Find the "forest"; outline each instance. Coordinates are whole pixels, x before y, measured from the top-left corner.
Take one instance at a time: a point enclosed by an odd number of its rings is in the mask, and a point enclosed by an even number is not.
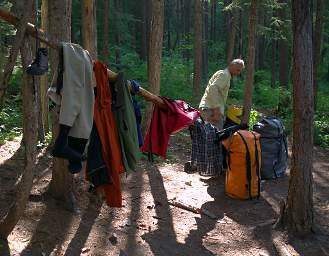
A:
[[[246,255],[329,255],[329,204],[328,199],[329,113],[329,4],[322,0],[121,0],[63,0],[59,1],[37,0],[0,0],[0,255]],[[149,139],[154,133],[156,111],[168,111],[168,101],[188,103],[188,109],[203,114],[200,102],[218,70],[229,70],[233,61],[241,59],[246,63],[240,74],[230,77],[225,113],[228,120],[230,108],[239,108],[239,122],[248,126],[250,134],[254,134],[255,127],[268,118],[274,118],[282,123],[282,134],[287,140],[285,149],[287,170],[284,175],[267,178],[258,176],[258,197],[252,200],[237,200],[228,193],[230,162],[230,145],[226,156],[227,170],[213,176],[186,170],[186,163],[190,162],[198,143],[193,136],[196,118],[177,133],[172,130],[166,138],[159,124],[160,141],[169,140],[165,154],[149,153],[157,142]],[[64,128],[60,112],[63,107],[50,100],[49,91],[59,79],[60,72],[68,72],[62,41],[88,51],[96,84],[91,135],[96,128],[103,146],[100,150],[105,164],[109,165],[104,156],[103,135],[112,141],[117,130],[121,152],[134,138],[124,122],[127,133],[121,133],[120,120],[126,118],[127,111],[116,113],[114,95],[120,94],[114,88],[123,75],[132,103],[140,106],[140,117],[133,121],[149,146],[134,145],[135,151],[122,158],[123,169],[116,174],[112,162],[108,177],[115,186],[118,178],[120,203],[114,203],[108,194],[95,187],[88,170],[92,139],[87,137],[79,158],[79,172],[73,174],[71,159],[53,154]],[[102,136],[97,122],[103,118],[102,107],[96,107],[104,92],[99,91],[101,76],[106,77],[112,99],[111,107],[117,128],[110,126]],[[28,70],[32,62],[44,58],[46,67],[42,75],[31,75]],[[259,140],[263,151],[259,157],[255,138],[255,148],[247,154],[254,152],[260,165],[265,163],[262,135]],[[105,68],[104,74],[96,72],[96,66]],[[247,171],[250,199],[252,190]],[[116,159],[114,152],[107,159]],[[109,151],[116,152],[112,144]]]

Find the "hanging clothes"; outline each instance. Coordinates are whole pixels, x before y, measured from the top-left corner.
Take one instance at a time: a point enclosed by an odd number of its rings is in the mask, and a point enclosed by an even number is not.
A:
[[[111,84],[112,96],[113,103],[112,104],[112,108],[118,129],[124,167],[127,173],[134,171],[136,164],[139,159],[140,155],[139,144],[138,140],[137,127],[135,114],[131,96],[128,89],[127,82],[124,77],[123,73],[119,73],[115,82]]]
[[[141,108],[135,96],[136,95],[132,95],[132,104],[133,102],[134,111],[136,119],[137,132],[138,138],[139,147],[141,147],[143,144],[143,139],[141,126],[142,118]]]
[[[150,152],[150,153],[162,156],[165,160],[170,135],[183,129],[186,128],[195,122],[195,121],[200,115],[199,111],[195,109],[190,106],[185,102],[181,100],[173,100],[165,97],[161,97],[165,104],[167,108],[166,110],[161,109],[157,106],[154,107],[151,123],[148,129],[144,140],[144,144],[141,149],[142,152]]]
[[[93,65],[89,53],[80,46],[76,44],[68,43],[62,43],[63,47],[63,61],[64,65],[63,74],[63,87],[61,91],[62,98],[59,119],[59,123],[71,127],[69,134],[69,136],[79,138],[88,139],[93,125],[94,99],[94,95],[93,91],[95,84],[93,73]]]
[[[100,139],[102,146],[102,151],[103,159],[109,172],[109,177],[111,178],[112,184],[102,185],[96,189],[102,189],[105,193],[107,204],[112,207],[122,207],[122,197],[120,179],[120,175],[124,170],[121,151],[116,122],[112,113],[112,108],[111,91],[109,87],[109,79],[106,65],[98,61],[95,61],[94,66],[94,71],[96,79],[96,94],[94,114],[94,120]]]
[[[131,88],[130,92],[132,96],[132,100],[135,114],[136,120],[137,130],[139,146],[140,148],[143,144],[143,139],[141,126],[142,118],[141,108],[135,96],[139,91],[140,89],[140,85],[137,81],[133,80],[130,80]]]
[[[68,169],[72,174],[79,173],[82,169],[82,157],[85,151],[86,145],[88,141],[87,139],[76,138],[74,137],[68,136],[68,146],[73,150],[81,155],[81,159],[80,160],[76,160],[68,159],[69,165],[68,164]]]
[[[106,185],[112,183],[109,170],[107,167],[103,157],[103,152],[102,147],[101,140],[96,127],[95,122],[94,124],[91,133],[89,141],[87,156],[87,165],[86,172],[87,178],[92,184],[96,188],[102,185]]]
[[[93,116],[94,98],[93,89],[95,85],[92,62],[88,52],[78,45],[69,43],[62,43],[59,52],[59,63],[53,79],[51,88],[48,91],[48,96],[58,105],[60,105],[59,122],[59,132],[55,141],[53,149],[51,151],[51,155],[55,157],[64,158],[69,160],[69,172],[76,173],[82,170],[82,154],[91,131],[93,120]]]

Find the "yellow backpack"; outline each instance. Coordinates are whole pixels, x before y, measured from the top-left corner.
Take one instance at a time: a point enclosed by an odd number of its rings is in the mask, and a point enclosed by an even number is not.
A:
[[[260,134],[251,131],[243,130],[239,130],[230,137],[223,141],[223,144],[227,151],[226,160],[228,165],[228,169],[226,173],[225,191],[228,196],[237,199],[247,199],[258,198],[260,195],[260,183],[261,179],[260,174],[261,159]]]

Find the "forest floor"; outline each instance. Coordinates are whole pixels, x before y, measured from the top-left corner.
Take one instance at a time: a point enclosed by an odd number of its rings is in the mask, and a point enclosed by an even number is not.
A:
[[[315,147],[314,168],[314,203],[316,228],[313,236],[302,240],[290,238],[285,231],[274,230],[272,226],[279,214],[279,201],[287,196],[289,175],[283,178],[264,182],[262,195],[259,200],[246,201],[234,200],[224,194],[224,176],[214,179],[203,178],[197,174],[188,174],[183,171],[184,163],[189,159],[190,139],[188,133],[182,132],[171,137],[169,149],[169,158],[165,161],[159,159],[153,164],[144,159],[140,161],[137,172],[122,179],[123,187],[124,208],[114,209],[101,204],[94,195],[88,192],[88,184],[81,179],[77,189],[81,214],[74,214],[64,209],[61,203],[52,198],[46,193],[51,177],[51,159],[47,152],[40,156],[35,175],[33,186],[25,212],[8,239],[11,255],[33,256],[56,255],[74,256],[78,255],[141,256],[148,255],[171,256],[184,256],[223,255],[228,256],[251,255],[267,256],[274,255],[307,255],[314,256],[329,255],[329,152]],[[19,138],[0,147],[0,218],[12,201],[15,184],[23,167],[24,158]],[[203,215],[197,214],[169,205],[167,201],[174,198],[184,203],[204,208],[216,215],[216,220]]]

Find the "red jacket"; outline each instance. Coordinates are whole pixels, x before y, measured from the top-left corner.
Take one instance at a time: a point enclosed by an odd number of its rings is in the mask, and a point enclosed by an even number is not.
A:
[[[150,152],[154,154],[162,156],[164,158],[166,158],[166,154],[169,138],[171,134],[179,131],[193,124],[200,115],[199,111],[191,107],[185,102],[181,100],[172,100],[168,98],[161,97],[168,108],[165,110],[158,108],[160,107],[155,106],[153,113],[151,124],[146,133],[144,141],[144,144],[141,149],[142,152]]]

